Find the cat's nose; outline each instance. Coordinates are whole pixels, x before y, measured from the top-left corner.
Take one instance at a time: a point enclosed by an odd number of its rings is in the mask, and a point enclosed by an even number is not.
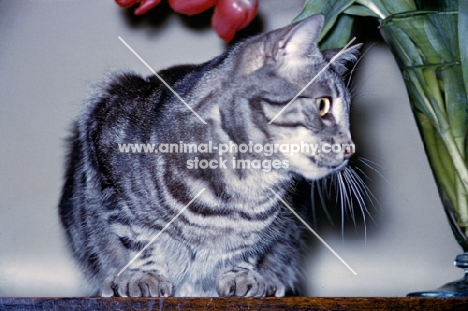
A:
[[[344,157],[346,159],[350,159],[351,157],[354,153],[354,152],[349,150],[345,150]]]
[[[351,143],[345,145],[344,148],[344,158],[346,159],[350,159],[351,157],[355,152],[355,147],[354,143],[351,142]]]

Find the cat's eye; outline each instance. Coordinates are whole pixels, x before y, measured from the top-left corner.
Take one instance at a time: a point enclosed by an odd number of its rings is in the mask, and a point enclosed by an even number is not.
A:
[[[321,97],[323,98],[317,98],[316,100],[316,104],[319,111],[321,117],[322,117],[328,113],[331,107],[331,103],[330,99],[326,97]]]

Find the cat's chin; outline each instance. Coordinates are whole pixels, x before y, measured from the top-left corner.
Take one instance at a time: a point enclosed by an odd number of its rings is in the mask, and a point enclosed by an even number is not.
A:
[[[324,167],[320,168],[308,169],[304,170],[304,169],[296,171],[295,172],[303,177],[308,180],[318,180],[334,172],[335,171]]]
[[[298,174],[309,180],[317,180],[323,178],[336,172],[344,169],[348,164],[347,158],[340,163],[336,165],[320,165],[315,162],[312,158],[308,158],[310,159],[310,168],[306,168],[302,167],[294,171]]]
[[[334,172],[342,170],[348,165],[349,160],[345,159],[342,163],[337,166],[333,166],[329,168],[332,168],[332,172]]]

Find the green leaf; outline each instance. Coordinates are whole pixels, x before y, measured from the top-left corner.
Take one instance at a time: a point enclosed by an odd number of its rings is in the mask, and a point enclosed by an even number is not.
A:
[[[379,15],[378,15],[367,7],[359,4],[354,4],[344,11],[345,14],[359,16],[367,16],[379,18]]]
[[[455,174],[453,164],[450,158],[443,142],[435,127],[426,115],[423,113],[413,110],[419,127],[421,131],[422,136],[426,153],[430,160],[432,169],[439,186],[443,188],[451,203],[456,201],[455,184],[454,180]]]
[[[440,69],[440,75],[443,85],[448,122],[450,126],[451,133],[458,149],[464,158],[465,157],[464,142],[467,129],[468,114],[466,110],[466,106],[467,102],[464,87],[460,82],[461,73],[458,67],[453,68],[449,67],[447,68]]]
[[[353,4],[356,0],[334,0],[324,1],[310,0],[306,0],[303,10],[292,22],[297,22],[315,14],[320,14],[320,13],[325,15],[325,21],[321,36],[320,41],[327,36],[330,31],[341,31],[341,29],[334,27],[340,14]]]
[[[440,12],[447,11],[454,11],[458,10],[458,4],[459,0],[441,0],[433,1],[423,0],[423,7],[424,5],[426,10],[427,9],[438,11]],[[461,0],[461,2],[465,2],[467,0]]]
[[[328,34],[320,43],[320,49],[323,50],[342,48],[344,46],[350,41],[352,26],[354,21],[354,17],[347,15],[343,14],[339,16],[335,25],[335,29],[339,29],[339,31],[333,31]]]
[[[408,32],[407,23],[403,21],[396,19],[390,19],[383,21],[381,27],[385,40],[391,47],[394,55],[397,56],[396,59],[399,62],[400,68],[410,67],[416,65],[423,65],[423,59],[420,54],[416,46],[414,40],[410,38],[411,32]]]
[[[386,8],[386,7],[382,2],[382,0],[356,0],[356,3],[360,4],[368,8],[376,14],[380,19],[384,19],[390,15],[390,14]]]
[[[462,70],[462,74],[466,93],[468,97],[468,1],[464,0],[459,0],[458,25],[458,37],[460,58]],[[468,109],[468,107],[465,108]]]
[[[412,0],[381,0],[382,3],[386,10],[391,14],[396,14],[413,11],[417,10],[417,8],[416,3]],[[372,0],[370,1],[374,2],[376,1]]]

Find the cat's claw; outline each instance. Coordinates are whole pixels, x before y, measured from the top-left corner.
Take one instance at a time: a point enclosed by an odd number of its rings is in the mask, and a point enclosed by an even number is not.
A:
[[[286,288],[286,286],[281,282],[275,278],[276,279],[273,279],[265,280],[266,296],[283,297],[285,296]]]
[[[229,296],[252,297],[265,297],[265,283],[263,277],[256,271],[244,268],[236,268],[238,269],[233,269],[223,274],[218,278],[217,285],[217,291],[220,296],[229,297]]]
[[[111,275],[106,278],[101,288],[101,297],[107,297],[117,296],[124,297],[168,297],[172,295],[172,284],[167,279],[156,272],[136,272],[123,276],[117,276]]]

